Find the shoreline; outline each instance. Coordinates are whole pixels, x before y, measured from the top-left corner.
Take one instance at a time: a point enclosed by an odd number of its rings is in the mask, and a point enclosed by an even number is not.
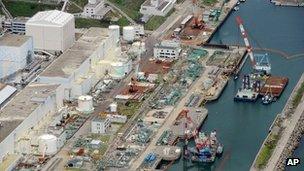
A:
[[[252,164],[250,169],[251,171],[262,170],[284,170],[285,166],[285,160],[293,154],[293,152],[297,146],[300,139],[304,130],[304,107],[303,109],[304,104],[303,97],[301,102],[297,106],[294,110],[292,107],[292,102],[297,92],[301,85],[304,81],[304,73],[302,75],[294,88],[285,105],[281,113],[277,115],[270,127],[269,132],[267,136],[261,146]],[[275,134],[280,134],[279,138],[278,138],[274,148],[271,152],[270,156],[264,166],[259,167],[257,161],[263,150],[267,145],[272,139]]]

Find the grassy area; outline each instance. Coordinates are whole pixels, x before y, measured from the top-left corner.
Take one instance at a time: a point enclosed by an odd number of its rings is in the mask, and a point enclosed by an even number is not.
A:
[[[273,151],[276,146],[277,142],[279,138],[279,137],[280,136],[276,135],[271,134],[268,139],[264,146],[262,148],[257,159],[256,164],[258,168],[263,168],[267,163],[272,154]]]
[[[139,19],[141,15],[139,11],[141,4],[146,0],[108,0],[111,2],[121,9],[123,11],[130,17],[134,20],[138,20]]]
[[[148,30],[156,30],[161,24],[165,22],[166,18],[170,16],[174,11],[174,9],[170,11],[165,17],[161,16],[152,16],[149,20],[145,25],[145,29]]]
[[[79,13],[83,12],[83,8],[88,2],[88,0],[70,0],[70,2],[69,0],[70,4],[67,9],[68,12],[71,13]],[[74,5],[76,4],[79,6]],[[81,9],[79,8],[80,6],[81,8]]]
[[[54,5],[38,4],[37,3],[23,2],[21,1],[17,2],[5,0],[3,2],[6,7],[9,11],[14,17],[21,16],[30,17],[32,16],[39,11],[49,10],[54,9],[55,9],[59,6]]]
[[[83,8],[88,2],[88,0],[70,0],[70,2],[74,2],[75,3],[81,7]]]
[[[128,102],[125,104],[121,104],[123,103],[118,104],[118,113],[119,113],[123,115],[125,115],[129,118],[131,118],[137,111],[140,107],[141,103],[139,102]]]
[[[295,108],[298,106],[301,101],[302,97],[304,93],[304,82],[302,82],[299,89],[298,89],[294,98],[292,102],[292,106]]]
[[[129,24],[128,20],[124,17],[123,17],[118,20],[119,21],[113,22],[112,22],[108,20],[102,20],[92,19],[80,18],[76,18],[75,20],[75,24],[76,28],[82,28],[99,27],[107,27],[112,24],[116,24],[121,26],[125,26]]]
[[[204,5],[211,6],[217,3],[219,1],[217,0],[201,0],[201,3]]]

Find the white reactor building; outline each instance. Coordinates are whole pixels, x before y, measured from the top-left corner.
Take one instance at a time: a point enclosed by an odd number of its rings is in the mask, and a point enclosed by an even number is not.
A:
[[[52,10],[48,11],[44,11],[36,13],[32,18],[27,21],[26,26],[26,36],[33,36],[34,47],[35,49],[53,51],[63,51],[71,47],[75,40],[75,20],[73,15],[71,14],[56,10]]]

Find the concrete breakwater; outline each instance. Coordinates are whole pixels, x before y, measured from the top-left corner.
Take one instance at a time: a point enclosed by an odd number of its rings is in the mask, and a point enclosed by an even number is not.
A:
[[[287,158],[292,156],[294,151],[298,145],[301,138],[304,132],[304,105],[303,96],[301,101],[294,107],[294,100],[297,95],[298,91],[301,87],[304,80],[304,73],[302,75],[290,96],[282,112],[274,121],[271,127],[271,131],[266,138],[255,159],[251,168],[251,170],[284,170],[286,161]],[[271,153],[264,153],[267,147]],[[262,160],[261,157],[266,155],[269,155],[269,157],[264,157]],[[270,149],[269,144],[272,144]]]
[[[304,132],[304,112],[302,112],[301,116],[296,125],[295,128],[292,133],[281,155],[276,165],[274,170],[285,170],[286,164],[286,159],[292,156],[293,154],[293,153],[298,146],[300,142],[302,136]]]

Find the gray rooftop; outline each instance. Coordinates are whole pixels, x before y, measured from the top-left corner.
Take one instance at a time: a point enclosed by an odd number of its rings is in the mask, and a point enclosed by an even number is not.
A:
[[[41,104],[42,104],[47,97],[53,94],[54,94],[56,89],[59,85],[36,84],[30,84],[26,87],[11,100],[0,112],[0,122],[2,123],[3,127],[1,127],[0,132],[0,142],[6,137],[25,119]]]
[[[22,35],[10,34],[6,34],[1,37],[0,38],[0,46],[12,46],[19,47],[25,43],[29,39],[31,38],[28,36]]]
[[[40,74],[41,77],[57,77],[68,78],[86,59],[90,57],[90,56],[96,49],[101,42],[108,37],[108,30],[109,29],[92,27],[82,36],[77,40],[71,48],[66,51],[51,64],[45,71]]]

